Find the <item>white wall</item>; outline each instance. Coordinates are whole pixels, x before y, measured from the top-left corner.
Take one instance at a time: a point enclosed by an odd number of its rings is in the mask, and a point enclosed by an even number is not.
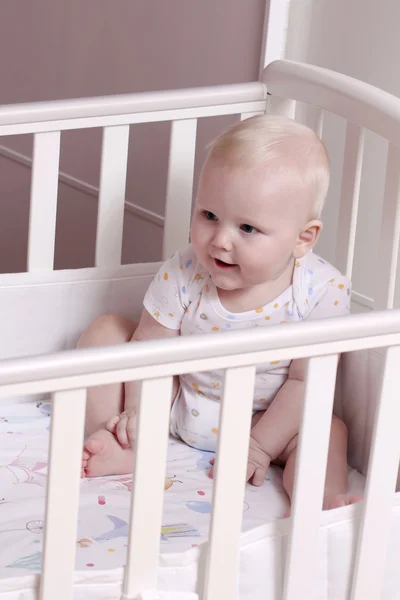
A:
[[[317,64],[363,80],[400,97],[400,70],[397,63],[400,52],[400,4],[399,0],[387,0],[380,2],[372,0],[292,0],[288,35],[287,58]],[[364,164],[361,191],[361,202],[353,281],[356,292],[373,298],[377,265],[376,258],[381,212],[386,145],[381,139],[371,134],[366,139]],[[332,184],[325,213],[326,228],[318,250],[332,260],[337,225],[338,185]],[[341,172],[341,159],[343,148],[344,124],[328,115],[324,135],[333,163],[334,180],[338,182]]]

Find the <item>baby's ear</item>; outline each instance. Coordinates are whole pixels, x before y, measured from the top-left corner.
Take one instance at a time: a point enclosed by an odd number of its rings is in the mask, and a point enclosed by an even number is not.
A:
[[[293,258],[302,258],[310,250],[315,246],[319,238],[320,234],[322,230],[322,222],[318,220],[313,220],[308,222],[300,233],[293,253]]]

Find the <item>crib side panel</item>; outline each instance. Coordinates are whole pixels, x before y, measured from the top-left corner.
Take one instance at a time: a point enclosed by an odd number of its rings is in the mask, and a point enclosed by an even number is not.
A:
[[[171,137],[168,161],[168,173],[163,243],[163,258],[168,258],[177,249],[188,243],[191,218],[197,124],[197,120],[216,116],[258,114],[265,112],[266,102],[266,89],[262,83],[245,84],[166,91],[115,97],[53,102],[0,108],[0,135],[35,134],[35,150],[33,158],[33,169],[28,270],[52,270],[54,261],[55,223],[57,209],[58,165],[60,149],[60,134],[64,131],[95,128],[103,128],[103,142],[100,173],[95,258],[95,267],[106,268],[120,265],[124,216],[126,205],[126,177],[130,129],[132,125],[144,123],[171,122]]]
[[[56,584],[62,581],[64,598],[70,600],[73,588],[72,577],[76,539],[75,530],[78,503],[80,462],[85,411],[85,389],[92,386],[135,379],[144,380],[140,405],[128,566],[125,585],[128,595],[156,589],[169,414],[171,401],[172,376],[185,372],[196,372],[220,366],[227,370],[220,426],[219,452],[212,512],[211,538],[207,548],[208,566],[205,572],[199,571],[199,598],[220,598],[227,590],[235,593],[238,583],[238,562],[248,437],[252,412],[254,365],[285,357],[312,357],[307,377],[304,413],[300,431],[289,548],[287,555],[284,598],[311,597],[317,565],[319,524],[327,456],[338,351],[400,344],[400,315],[392,314],[361,315],[317,323],[305,323],[283,329],[278,343],[275,330],[245,330],[194,339],[159,340],[135,345],[97,349],[9,362],[0,366],[0,393],[6,384],[13,393],[12,382],[34,390],[34,384],[46,380],[51,389],[60,390],[54,397],[55,418],[53,422],[46,525],[47,532],[42,587],[42,600],[53,597]],[[396,389],[399,356],[398,347],[392,356],[383,398],[381,422],[376,431],[377,465],[381,462],[387,449],[386,438],[400,451],[395,421],[390,418],[397,400]],[[382,471],[376,468],[371,471],[369,501],[375,515],[391,499],[387,480],[384,497],[380,494]],[[66,560],[56,567],[53,575],[54,555],[59,544],[61,531]],[[367,555],[374,526],[365,533]],[[65,476],[70,484],[68,495],[64,490]],[[391,459],[393,480],[396,456]],[[72,438],[77,443],[67,453]],[[168,358],[164,351],[168,342]],[[232,476],[232,460],[236,470]],[[381,552],[386,540],[382,538]]]

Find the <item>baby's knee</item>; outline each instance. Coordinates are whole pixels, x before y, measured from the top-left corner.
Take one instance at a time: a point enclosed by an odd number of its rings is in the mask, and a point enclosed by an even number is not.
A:
[[[128,318],[113,314],[106,314],[99,317],[92,322],[82,335],[78,341],[77,347],[82,348],[95,347],[99,346],[114,345],[130,341],[137,324]]]

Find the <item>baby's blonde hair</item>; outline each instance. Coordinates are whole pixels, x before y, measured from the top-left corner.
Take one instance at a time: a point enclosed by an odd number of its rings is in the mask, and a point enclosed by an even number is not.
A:
[[[220,165],[234,168],[241,167],[245,168],[260,167],[277,158],[283,159],[283,169],[292,177],[298,177],[300,185],[307,186],[312,189],[315,196],[312,208],[311,218],[320,218],[329,186],[329,159],[325,146],[320,138],[309,128],[293,120],[278,116],[264,115],[249,118],[230,127],[210,144],[207,162],[211,161]]]

